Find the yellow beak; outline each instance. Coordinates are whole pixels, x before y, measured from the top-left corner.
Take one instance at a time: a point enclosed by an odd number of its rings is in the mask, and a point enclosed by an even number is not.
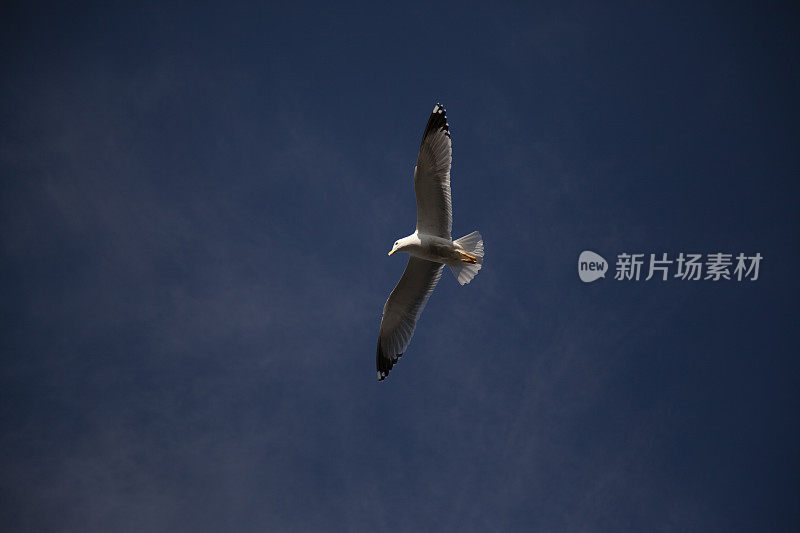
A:
[[[393,250],[389,252],[388,255],[389,256],[391,256],[394,252],[395,254],[395,250]]]

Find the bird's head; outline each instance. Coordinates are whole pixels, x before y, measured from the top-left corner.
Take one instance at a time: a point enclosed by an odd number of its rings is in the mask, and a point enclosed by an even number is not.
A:
[[[420,245],[420,240],[416,232],[408,236],[401,238],[394,242],[392,249],[387,255],[391,255],[396,252],[402,252],[411,253],[414,249]]]
[[[405,251],[408,252],[410,247],[412,247],[418,240],[415,233],[406,237],[401,238],[394,242],[392,249],[387,255],[391,255],[396,252],[401,252]]]

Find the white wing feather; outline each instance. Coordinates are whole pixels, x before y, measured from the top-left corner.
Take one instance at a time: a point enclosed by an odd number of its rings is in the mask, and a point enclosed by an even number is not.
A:
[[[416,327],[417,321],[441,276],[444,265],[411,256],[403,275],[389,297],[384,307],[379,335],[376,361],[379,380],[383,380],[388,374],[394,364],[406,350]]]
[[[445,108],[437,103],[432,112],[423,135],[414,176],[415,193],[417,205],[417,232],[451,239],[452,217],[450,178],[450,171],[452,159],[451,138]]]

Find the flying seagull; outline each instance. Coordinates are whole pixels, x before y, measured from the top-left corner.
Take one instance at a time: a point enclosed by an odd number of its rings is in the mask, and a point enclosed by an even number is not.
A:
[[[445,264],[449,267],[461,285],[469,283],[481,268],[484,253],[482,236],[476,231],[454,241],[451,240],[452,217],[450,174],[452,155],[450,134],[445,108],[438,103],[432,111],[424,131],[414,174],[414,184],[417,207],[416,232],[396,241],[388,255],[398,252],[404,252],[410,255],[405,271],[384,306],[377,348],[377,373],[379,381],[385,379],[393,366],[407,349],[420,315],[441,276]]]

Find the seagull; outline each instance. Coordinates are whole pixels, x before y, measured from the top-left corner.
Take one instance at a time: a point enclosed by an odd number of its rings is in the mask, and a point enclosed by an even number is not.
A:
[[[484,254],[483,241],[479,232],[475,231],[455,241],[451,240],[452,216],[450,173],[452,154],[450,133],[444,106],[436,104],[428,120],[423,136],[414,173],[414,184],[417,208],[416,232],[396,241],[388,255],[403,251],[410,255],[405,271],[384,305],[377,347],[377,374],[379,382],[384,380],[393,366],[407,349],[419,318],[430,296],[440,279],[444,265],[449,266],[460,285],[468,284],[481,268]]]

